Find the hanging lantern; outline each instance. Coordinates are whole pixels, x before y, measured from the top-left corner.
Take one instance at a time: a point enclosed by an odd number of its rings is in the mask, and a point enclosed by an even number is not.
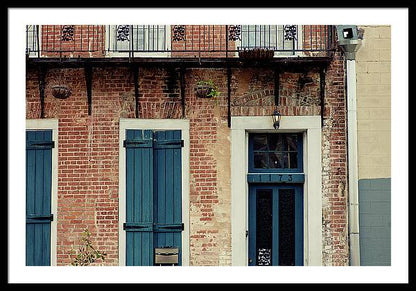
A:
[[[281,115],[277,110],[276,108],[271,116],[272,116],[273,126],[276,129],[278,129],[280,125],[281,117]]]

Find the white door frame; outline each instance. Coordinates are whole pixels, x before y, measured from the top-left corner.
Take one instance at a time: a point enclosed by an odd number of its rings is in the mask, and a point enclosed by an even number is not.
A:
[[[190,147],[189,124],[189,120],[181,119],[132,119],[120,118],[119,143],[119,228],[119,266],[126,266],[126,259],[125,255],[126,251],[126,237],[125,230],[123,230],[123,224],[126,219],[126,214],[125,210],[126,206],[126,152],[123,143],[126,137],[126,129],[132,129],[155,130],[181,130],[182,138],[184,141],[184,146],[182,150],[182,221],[184,224],[184,229],[182,232],[182,266],[189,266],[189,226],[190,228],[189,219],[189,151]]]
[[[322,266],[322,197],[321,136],[321,116],[283,116],[278,130],[273,129],[271,116],[240,116],[231,118],[231,222],[232,266],[248,266],[248,240],[246,234],[248,227],[248,194],[249,186],[247,182],[248,164],[248,132],[303,132],[303,167],[305,176],[304,189],[304,266]]]

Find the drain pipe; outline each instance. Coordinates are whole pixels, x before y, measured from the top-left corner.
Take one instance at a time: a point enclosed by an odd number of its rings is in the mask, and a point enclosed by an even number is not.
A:
[[[357,122],[356,99],[356,79],[355,56],[356,52],[361,44],[362,34],[358,35],[359,32],[355,26],[337,26],[338,38],[338,43],[344,52],[346,60],[346,78],[347,106],[347,124],[348,128],[347,132],[348,138],[348,218],[350,261],[350,266],[360,266],[359,226],[359,209],[358,186],[358,161],[357,138]]]

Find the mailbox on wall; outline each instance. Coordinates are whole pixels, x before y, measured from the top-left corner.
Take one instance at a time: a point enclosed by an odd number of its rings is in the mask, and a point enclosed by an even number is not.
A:
[[[154,255],[155,253],[155,259],[154,261],[155,265],[176,265],[178,264],[179,254],[179,248],[175,247],[165,247],[161,248],[155,248]]]

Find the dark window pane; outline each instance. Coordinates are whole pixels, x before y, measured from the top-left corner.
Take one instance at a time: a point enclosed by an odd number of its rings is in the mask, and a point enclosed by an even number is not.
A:
[[[269,134],[268,137],[268,144],[269,150],[274,151],[276,151],[276,147],[279,139],[280,139],[278,134]]]
[[[268,154],[266,153],[254,153],[254,167],[257,168],[268,168]]]
[[[297,151],[297,136],[295,135],[289,135],[285,137],[287,138],[286,139],[288,147],[287,150],[290,151]]]
[[[296,168],[299,166],[297,165],[298,161],[297,156],[298,156],[296,152],[291,152],[293,153],[289,153],[289,163],[288,168]]]
[[[279,192],[279,266],[295,266],[295,196],[294,189],[281,189]]]
[[[265,134],[257,134],[253,136],[253,150],[262,150],[266,151],[267,149],[267,135]]]
[[[271,256],[272,250],[272,227],[273,223],[272,218],[272,189],[267,189],[261,190],[257,190],[256,209],[256,265],[263,266],[268,266],[272,264]]]
[[[284,138],[283,134],[269,134],[268,138],[268,142],[269,148],[271,151],[286,151],[287,149],[286,143]]]
[[[286,153],[270,153],[269,156],[269,167],[272,168],[288,168],[288,154]]]
[[[253,157],[250,163],[251,167],[258,169],[297,169],[299,161],[299,151],[301,150],[298,146],[299,138],[299,134],[289,133],[267,133],[262,134],[251,134]]]

